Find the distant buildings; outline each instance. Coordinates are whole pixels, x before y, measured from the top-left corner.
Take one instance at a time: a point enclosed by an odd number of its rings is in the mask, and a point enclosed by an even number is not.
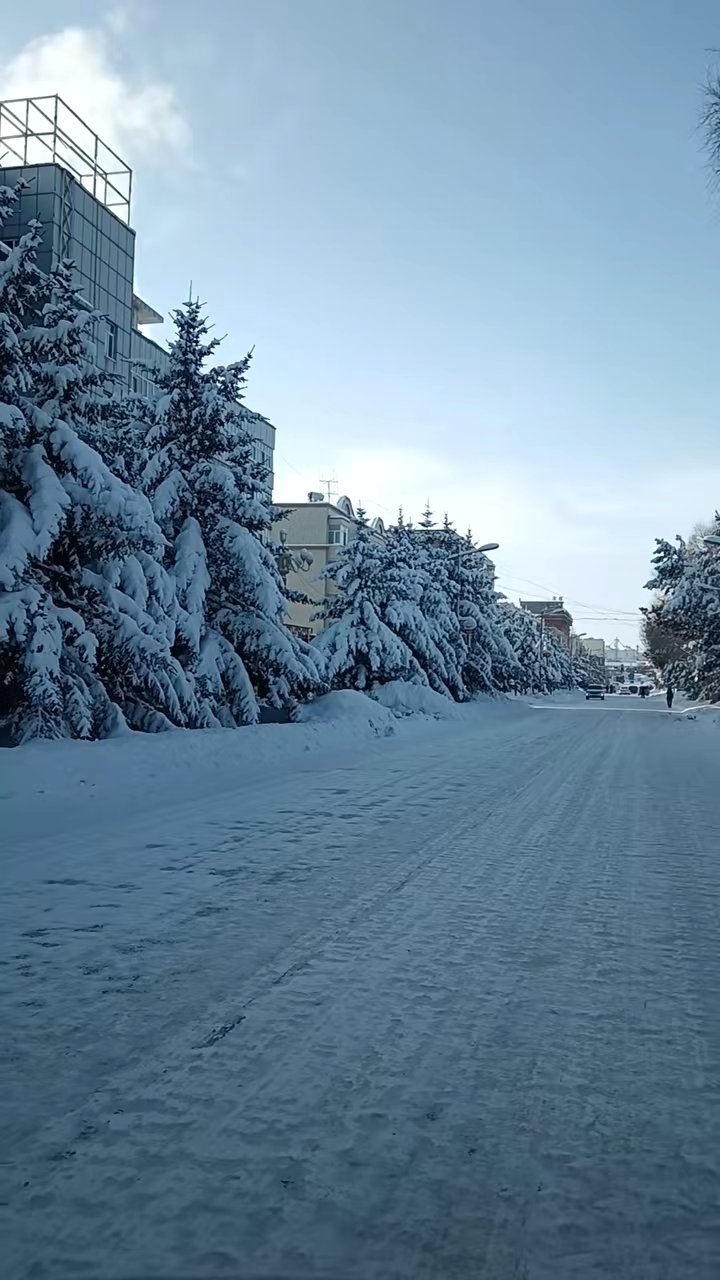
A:
[[[604,663],[606,659],[606,644],[605,639],[583,636],[580,642],[581,646],[590,656],[603,662]]]
[[[94,364],[114,376],[131,391],[149,395],[156,389],[158,376],[168,368],[169,352],[143,332],[144,327],[162,323],[164,317],[134,292],[135,256],[135,232],[130,224],[132,170],[57,95],[0,102],[0,185],[13,187],[23,180],[28,186],[21,195],[11,223],[0,229],[0,253],[15,246],[34,219],[42,225],[42,247],[38,256],[38,267],[47,273],[62,260],[71,259],[75,265],[75,284],[89,307],[103,314],[94,331]],[[276,429],[259,415],[252,415],[250,426],[256,441],[256,457],[269,470],[271,488]],[[182,278],[178,281],[178,292],[186,287]]]
[[[616,639],[612,645],[608,645],[606,649],[606,657],[607,661],[615,664],[636,665],[640,663],[643,659],[642,655],[638,649],[623,645]]]
[[[520,601],[521,607],[530,613],[542,619],[542,626],[556,634],[565,646],[569,649],[573,620],[572,616],[564,606],[562,598],[557,598],[549,601]]]

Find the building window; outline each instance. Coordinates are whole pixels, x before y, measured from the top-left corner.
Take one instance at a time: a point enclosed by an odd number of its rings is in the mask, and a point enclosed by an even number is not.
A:
[[[157,387],[148,369],[141,369],[133,371],[131,379],[131,384],[132,392],[147,398],[153,398],[157,393]]]
[[[105,344],[106,356],[108,360],[115,361],[117,354],[117,327],[115,323],[111,321],[106,321]]]
[[[338,546],[347,546],[347,528],[344,526],[331,526],[329,530],[328,541],[329,545]]]

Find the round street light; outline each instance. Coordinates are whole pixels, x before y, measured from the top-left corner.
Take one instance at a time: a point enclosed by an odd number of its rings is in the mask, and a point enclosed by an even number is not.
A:
[[[286,585],[288,574],[292,571],[308,570],[312,565],[314,557],[306,550],[302,548],[296,556],[288,547],[288,533],[284,529],[280,533],[280,546],[276,552],[276,561],[279,572]]]
[[[489,542],[478,547],[467,547],[464,543],[462,539],[458,539],[458,551],[457,562],[458,568],[462,568],[463,564],[463,555],[482,554],[491,551],[499,549],[499,542]],[[460,627],[464,634],[471,636],[476,629],[476,624],[471,618],[461,618],[460,613],[461,603],[459,595],[456,606]]]

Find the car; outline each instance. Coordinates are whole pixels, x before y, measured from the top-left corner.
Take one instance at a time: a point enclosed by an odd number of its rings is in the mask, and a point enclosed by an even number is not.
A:
[[[586,700],[594,699],[605,700],[605,689],[601,686],[588,686],[585,691]]]

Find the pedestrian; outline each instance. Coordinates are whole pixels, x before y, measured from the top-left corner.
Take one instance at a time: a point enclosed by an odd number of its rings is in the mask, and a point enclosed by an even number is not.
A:
[[[672,708],[674,696],[674,689],[670,683],[667,687],[666,698],[668,710],[671,710]]]

